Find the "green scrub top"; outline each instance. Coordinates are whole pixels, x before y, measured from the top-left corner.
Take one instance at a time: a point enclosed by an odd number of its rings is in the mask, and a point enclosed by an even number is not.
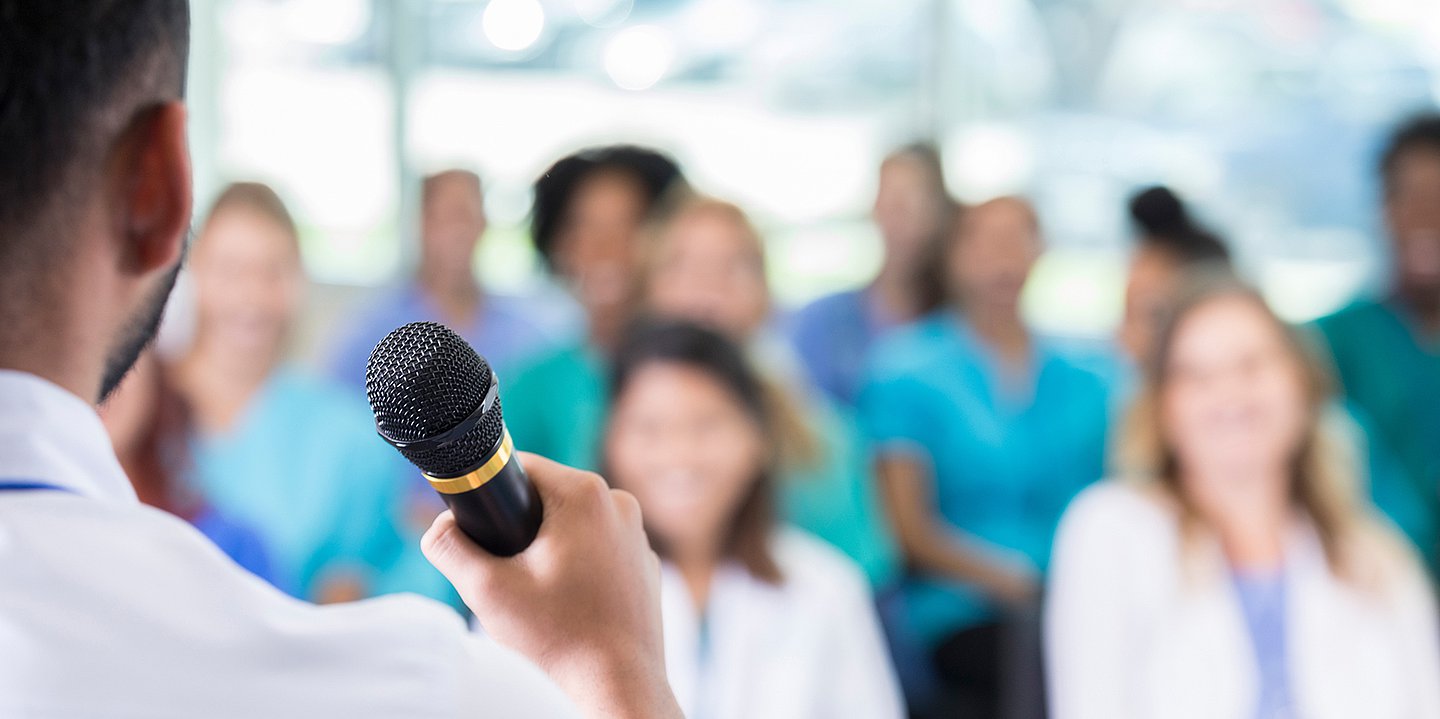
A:
[[[1424,338],[1415,322],[1397,302],[1359,301],[1315,324],[1329,348],[1348,404],[1365,430],[1372,450],[1394,458],[1398,472],[1372,472],[1371,491],[1377,505],[1412,539],[1434,572],[1440,555],[1440,535],[1436,535],[1440,519],[1440,338]]]

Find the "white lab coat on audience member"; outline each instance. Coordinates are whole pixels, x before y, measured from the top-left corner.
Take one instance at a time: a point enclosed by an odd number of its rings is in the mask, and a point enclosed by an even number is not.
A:
[[[782,529],[772,539],[772,552],[784,579],[778,586],[757,579],[736,561],[723,564],[713,576],[703,620],[680,573],[668,563],[663,565],[661,586],[667,668],[670,683],[687,719],[900,719],[903,715],[902,701],[866,581],[852,561],[819,540],[795,529]]]
[[[187,522],[140,503],[122,471],[94,409],[67,391],[32,375],[0,370],[0,483],[44,483],[59,488],[0,492],[0,717],[248,718],[449,719],[464,717],[576,717],[579,712],[539,670],[517,655],[466,632],[458,615],[442,605],[410,594],[322,608],[288,597],[237,566]]]
[[[1255,654],[1238,599],[1217,541],[1203,537],[1191,538],[1183,567],[1180,529],[1175,514],[1138,487],[1107,481],[1085,491],[1072,504],[1060,526],[1051,565],[1046,615],[1046,643],[1052,719],[1254,719],[1259,693]],[[1440,648],[1435,605],[1420,565],[1397,536],[1365,536],[1368,566],[1391,578],[1383,591],[1365,591],[1331,573],[1315,530],[1303,521],[1292,530],[1285,551],[1287,646],[1294,716],[1306,719],[1434,719],[1440,716]]]

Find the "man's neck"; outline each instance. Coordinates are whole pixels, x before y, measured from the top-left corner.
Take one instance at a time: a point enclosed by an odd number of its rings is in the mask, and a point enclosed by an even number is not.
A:
[[[1440,338],[1440,290],[1422,290],[1402,291],[1397,298],[1414,319],[1422,336],[1431,340]]]
[[[912,320],[919,311],[915,274],[903,268],[893,261],[887,261],[881,268],[870,287],[871,294],[878,303],[881,310],[888,317],[901,321]]]
[[[22,322],[11,327],[5,336],[0,336],[0,368],[31,374],[50,382],[75,395],[90,405],[97,403],[104,366],[103,359],[107,351],[87,350],[83,348],[99,346],[98,342],[85,337],[83,333],[72,329],[68,332],[60,325],[44,328]]]

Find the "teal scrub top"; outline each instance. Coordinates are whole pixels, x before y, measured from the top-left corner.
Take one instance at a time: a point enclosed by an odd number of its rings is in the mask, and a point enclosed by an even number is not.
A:
[[[1331,352],[1344,394],[1361,425],[1366,429],[1371,450],[1394,457],[1398,472],[1372,472],[1371,491],[1378,506],[1411,538],[1434,572],[1440,548],[1440,444],[1440,338],[1426,338],[1405,311],[1393,302],[1360,301],[1316,323]]]
[[[827,542],[856,562],[876,589],[885,588],[897,579],[899,565],[898,552],[878,497],[869,445],[855,416],[848,410],[817,397],[805,410],[820,445],[817,459],[809,464],[798,464],[782,469],[778,489],[780,512],[787,521]]]
[[[418,548],[418,531],[409,528],[401,518],[419,474],[376,435],[372,417],[362,398],[326,381],[282,368],[266,382],[231,430],[223,434],[195,436],[193,443],[196,483],[208,501],[219,510],[246,523],[258,533],[270,551],[276,585],[297,597],[312,600],[323,579],[340,574],[360,581],[371,593],[413,591],[451,602],[454,594],[437,571],[427,565]]]
[[[499,376],[503,415],[517,449],[535,453],[563,464],[591,471],[598,471],[601,438],[608,408],[608,363],[597,351],[576,342],[555,349],[520,367],[510,378]]]
[[[1063,358],[1038,339],[1033,343],[1030,384],[1022,393],[1003,387],[1000,360],[955,314],[941,311],[900,330],[882,342],[872,356],[859,407],[878,452],[909,454],[932,469],[935,509],[953,528],[968,538],[1025,556],[1042,573],[1049,561],[1052,538],[1065,506],[1080,490],[1103,475],[1109,399],[1101,379]],[[910,633],[922,642],[936,642],[950,633],[993,618],[996,609],[975,587],[937,576],[913,575],[905,579],[902,595]]]

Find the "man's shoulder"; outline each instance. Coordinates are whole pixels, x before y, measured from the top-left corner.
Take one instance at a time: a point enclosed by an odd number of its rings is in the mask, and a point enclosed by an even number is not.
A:
[[[14,628],[0,666],[24,667],[30,676],[86,676],[86,690],[66,695],[48,682],[12,685],[0,670],[0,709],[10,700],[75,716],[100,715],[103,701],[134,707],[153,707],[155,716],[185,715],[173,706],[208,716],[264,715],[299,716],[300,707],[327,715],[326,706],[364,708],[368,701],[397,710],[388,716],[454,716],[455,668],[464,662],[465,628],[451,609],[415,596],[397,596],[325,608],[290,598],[234,564],[185,521],[154,509],[66,496],[0,509],[0,529],[10,540],[0,547],[0,575],[25,580],[0,582],[0,624]],[[400,712],[400,701],[418,713]],[[357,716],[383,716],[361,710]]]

